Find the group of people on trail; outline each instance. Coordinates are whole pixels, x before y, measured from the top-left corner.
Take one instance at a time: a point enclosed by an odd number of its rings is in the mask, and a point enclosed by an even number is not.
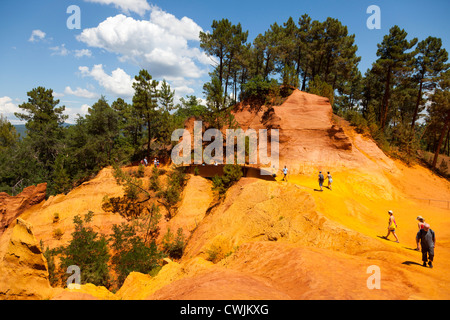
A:
[[[416,235],[416,251],[422,250],[422,256],[423,266],[426,267],[427,263],[430,268],[433,268],[434,250],[436,242],[435,233],[431,228],[429,224],[425,222],[425,219],[421,216],[419,216],[415,219],[418,220],[418,228],[419,230]],[[387,211],[389,215],[388,228],[388,234],[383,238],[387,239],[390,234],[392,233],[396,239],[395,243],[400,243],[395,231],[398,227],[393,214],[392,210]],[[419,242],[421,248],[419,248]]]
[[[332,190],[332,184],[333,180],[331,175],[329,171],[328,170],[327,175],[326,179],[320,170],[319,174],[318,179],[320,190],[321,191],[323,191],[323,185],[325,180],[327,179],[328,181],[328,186],[327,186],[329,190]],[[283,176],[282,181],[287,181],[288,170],[286,166],[284,166],[283,170],[282,168]],[[273,166],[272,173],[273,178],[277,177],[276,176],[277,171],[275,167],[276,166]]]
[[[148,165],[148,159],[146,156],[144,159],[140,161],[140,164],[145,166],[146,168]],[[159,167],[160,163],[158,158],[155,157],[153,161],[154,166],[155,168]]]
[[[327,172],[327,177],[325,178],[321,171],[319,171],[318,179],[319,187],[320,187],[320,191],[323,191],[323,184],[325,180],[326,179],[328,180],[328,186],[327,186],[329,190],[332,190],[332,181],[333,183],[332,177],[330,173],[331,172]]]
[[[287,178],[288,170],[286,166],[284,166],[284,168],[282,170],[283,174],[283,178],[282,181],[286,181],[287,183]],[[277,170],[275,166],[275,164],[272,168],[272,177],[275,178],[276,178],[277,174]]]

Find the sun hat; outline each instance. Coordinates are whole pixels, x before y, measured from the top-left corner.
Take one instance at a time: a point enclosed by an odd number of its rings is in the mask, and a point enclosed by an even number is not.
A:
[[[393,211],[391,210],[389,210],[388,213],[393,214]]]
[[[424,218],[423,217],[419,215],[416,219],[417,220],[424,220]]]

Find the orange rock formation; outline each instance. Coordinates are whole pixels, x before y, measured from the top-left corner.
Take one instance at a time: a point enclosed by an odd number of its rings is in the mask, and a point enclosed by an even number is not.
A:
[[[344,121],[332,117],[331,107],[326,99],[296,90],[282,105],[271,108],[262,107],[254,109],[242,105],[234,111],[236,118],[243,128],[278,128],[280,132],[280,166],[287,165],[290,170],[288,182],[243,178],[229,189],[224,200],[217,205],[209,180],[191,175],[175,216],[169,221],[161,221],[161,234],[170,227],[173,232],[181,226],[189,240],[184,255],[179,261],[168,261],[155,277],[132,272],[115,295],[104,288],[86,285],[77,290],[53,291],[53,299],[315,299],[450,299],[450,214],[445,201],[450,199],[450,183],[418,165],[408,166],[385,155],[371,139],[358,134]],[[67,195],[51,198],[26,210],[20,217],[32,224],[36,239],[53,248],[70,240],[73,216],[92,210],[95,214],[94,223],[100,232],[108,233],[112,224],[124,221],[119,216],[103,212],[101,205],[102,197],[122,195],[122,189],[115,184],[111,168],[104,168],[96,178],[80,186]],[[434,269],[421,267],[421,253],[414,250],[418,215],[423,216],[436,233],[437,241]],[[398,225],[397,234],[401,243],[381,238],[387,234],[388,210],[393,210]],[[332,172],[334,189],[318,192],[317,174],[319,170]],[[18,237],[9,227],[0,239],[0,256],[7,256],[12,250],[8,243]],[[61,219],[58,226],[65,232],[60,241],[52,238],[54,212],[59,212]],[[380,289],[371,289],[368,285],[373,265],[380,271]],[[44,298],[44,294],[39,295],[17,294],[17,298]],[[34,287],[47,292],[46,281]],[[416,198],[436,199],[443,202],[425,202]],[[18,283],[25,291],[29,289],[25,283]],[[34,278],[40,275],[29,273]]]

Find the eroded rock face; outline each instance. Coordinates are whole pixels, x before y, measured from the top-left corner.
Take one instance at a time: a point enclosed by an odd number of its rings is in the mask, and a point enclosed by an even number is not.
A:
[[[27,209],[32,206],[38,204],[45,199],[46,194],[46,190],[47,184],[43,183],[36,186],[30,186],[24,189],[23,192],[16,196],[10,196],[5,192],[0,193],[0,237],[11,223],[18,217]]]
[[[18,299],[23,300],[36,300],[47,299],[52,296],[53,290],[50,284],[47,263],[40,249],[39,244],[33,234],[31,225],[18,217],[10,239],[6,253],[3,259],[0,263],[0,299],[14,300]]]
[[[294,90],[282,105],[267,107],[268,106],[253,107],[242,104],[236,106],[233,110],[233,114],[237,122],[243,130],[252,129],[256,130],[263,129],[279,129],[279,161],[280,167],[287,166],[291,174],[310,173],[312,166],[314,171],[320,168],[356,167],[363,165],[373,165],[355,146],[351,138],[333,119],[333,111],[328,99],[323,97],[298,90]],[[267,154],[271,154],[270,144],[267,148]]]

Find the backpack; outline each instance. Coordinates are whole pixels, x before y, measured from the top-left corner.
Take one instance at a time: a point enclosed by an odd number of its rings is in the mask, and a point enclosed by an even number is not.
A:
[[[324,181],[324,178],[323,174],[319,174],[319,179],[320,181]]]

